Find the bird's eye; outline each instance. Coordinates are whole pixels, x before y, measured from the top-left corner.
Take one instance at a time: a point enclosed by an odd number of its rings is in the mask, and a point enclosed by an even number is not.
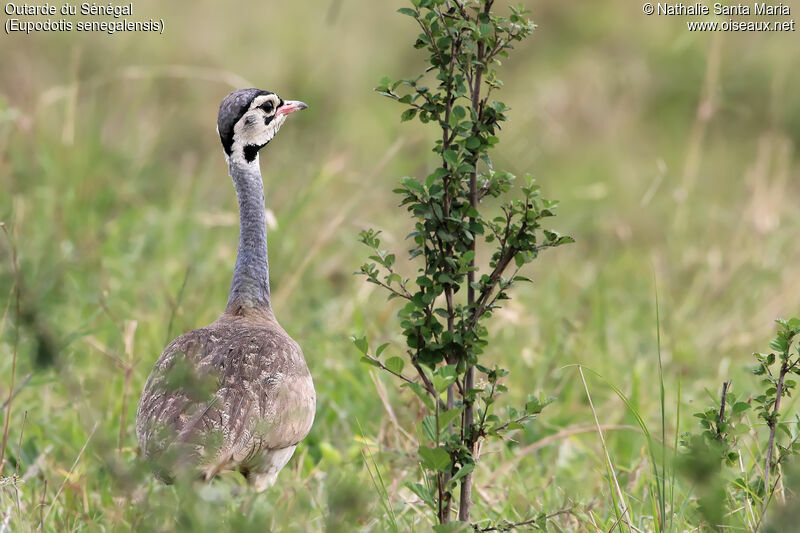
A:
[[[268,101],[261,106],[262,109],[268,114],[272,113],[274,109],[274,104],[270,101]]]

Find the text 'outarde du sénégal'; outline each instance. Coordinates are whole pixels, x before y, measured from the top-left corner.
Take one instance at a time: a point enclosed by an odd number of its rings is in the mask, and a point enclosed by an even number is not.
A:
[[[123,4],[71,3],[67,2],[59,5],[47,2],[40,4],[19,4],[11,2],[5,4],[4,13],[10,17],[4,23],[5,34],[16,33],[63,32],[102,32],[110,34],[125,32],[151,32],[164,33],[164,19],[132,20],[126,18],[133,15],[133,3]],[[27,19],[27,17],[49,17],[45,19]],[[71,16],[80,19],[73,22]]]
[[[29,4],[25,3],[19,4],[10,2],[5,4],[4,11],[6,15],[26,16],[52,16],[60,14],[66,16],[72,15],[93,16],[111,16],[115,18],[119,18],[125,16],[131,16],[133,13],[133,3],[117,5],[110,3],[106,4],[88,3],[75,4],[71,3],[65,3],[59,6],[48,2],[41,4]]]

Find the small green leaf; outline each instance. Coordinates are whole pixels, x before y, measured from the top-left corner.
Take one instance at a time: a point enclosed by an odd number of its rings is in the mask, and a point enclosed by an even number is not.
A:
[[[450,410],[439,412],[439,422],[440,428],[444,428],[461,415],[461,409],[455,408]]]
[[[388,87],[392,82],[391,78],[387,76],[383,76],[379,82],[379,85],[378,90],[385,89],[383,90],[388,89]]]
[[[416,116],[417,110],[416,108],[409,108],[404,111],[401,115],[401,121],[404,121],[402,122],[408,121],[412,119]]]
[[[434,406],[433,402],[427,391],[418,383],[407,383],[406,386],[410,389],[421,399],[423,403],[429,410],[434,411]]]
[[[448,483],[448,487],[455,487],[458,480],[465,476],[474,470],[474,464],[466,464],[457,471],[453,476]]]
[[[404,361],[400,357],[394,356],[387,359],[384,364],[388,370],[396,374],[400,374],[404,367]]]
[[[472,150],[477,149],[480,145],[480,141],[479,137],[471,136],[466,139],[465,143],[465,147],[470,150]]]
[[[418,483],[407,483],[404,485],[416,495],[432,509],[435,509],[434,499],[431,491],[426,487]]]
[[[361,337],[353,337],[353,343],[362,354],[366,354],[368,351],[368,345],[367,340],[365,336]]]
[[[431,448],[424,446],[419,446],[418,453],[422,461],[423,466],[434,471],[446,471],[450,466],[451,461],[450,456],[443,447]]]
[[[380,357],[380,356],[385,349],[389,346],[390,346],[390,343],[384,343],[377,348],[375,354],[376,357]]]
[[[421,423],[422,433],[430,442],[435,443],[437,442],[436,436],[437,432],[436,427],[436,419],[435,415],[431,415],[424,417]]]
[[[431,380],[437,392],[442,392],[448,388],[451,384],[455,382],[457,375],[457,370],[455,365],[445,365],[437,368],[432,374]]]
[[[770,342],[770,347],[774,350],[784,352],[788,347],[788,343],[786,339],[781,336],[778,336]]]
[[[750,409],[750,404],[749,404],[745,402],[736,402],[733,406],[732,411],[733,409],[733,414],[737,415],[743,413],[749,409]]]
[[[525,406],[525,410],[527,414],[532,415],[538,414],[548,405],[554,401],[554,398],[546,398],[542,399],[531,396]]]
[[[410,8],[405,8],[405,7],[397,10],[398,13],[406,15],[415,18],[417,18],[418,14],[418,12]]]
[[[437,392],[443,392],[455,381],[455,377],[443,377],[438,375],[434,375],[432,380],[433,386]]]

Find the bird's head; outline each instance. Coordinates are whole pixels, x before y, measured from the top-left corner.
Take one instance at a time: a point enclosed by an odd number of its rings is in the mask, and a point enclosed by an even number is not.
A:
[[[220,105],[217,128],[228,161],[252,163],[257,160],[258,151],[272,140],[290,113],[307,108],[306,104],[300,101],[284,100],[272,92],[253,88],[237,90],[225,97]]]

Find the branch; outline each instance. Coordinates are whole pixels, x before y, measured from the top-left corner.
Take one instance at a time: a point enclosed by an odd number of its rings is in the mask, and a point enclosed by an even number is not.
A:
[[[416,84],[412,87],[415,89],[416,94],[420,95],[427,103],[436,108],[438,104],[430,97],[429,91],[420,91],[418,86]],[[419,110],[424,111],[431,113],[437,122],[441,123],[441,117],[439,111],[430,111],[425,109],[417,104],[412,102],[411,105]]]
[[[400,292],[389,284],[380,280],[377,275],[374,276],[370,273],[379,273],[379,268],[372,264],[373,269],[368,269],[362,268],[359,273],[363,274],[367,277],[368,281],[378,285],[384,288],[396,296],[409,300],[413,298],[406,285],[406,281],[398,274],[397,276],[401,279],[398,283],[403,292]],[[374,249],[375,253],[382,261],[375,261],[388,272],[388,277],[397,274],[391,266],[386,263],[384,258],[381,251]]]
[[[542,517],[538,517],[519,522],[513,523],[507,522],[501,525],[496,525],[483,528],[479,528],[479,526],[473,524],[473,528],[476,532],[499,531],[509,531],[515,528],[536,523]],[[563,509],[547,515],[545,516],[545,520],[549,520],[558,516],[568,514],[572,514],[574,507]]]
[[[718,439],[722,437],[721,433],[720,428],[724,419],[727,392],[731,382],[730,380],[723,383],[720,404],[717,423],[717,437]]]
[[[440,407],[446,407],[437,394],[435,389],[425,373],[416,361],[413,355],[409,352],[412,364],[414,366],[423,382],[425,390],[435,400],[439,403]],[[380,360],[368,354],[363,354],[363,357],[369,360],[381,369],[386,371],[405,382],[409,384],[415,384],[416,382],[402,374],[394,371],[385,366]]]
[[[477,47],[477,63],[471,88],[471,106],[477,115],[477,121],[473,123],[473,136],[476,132],[477,124],[483,123],[483,113],[479,107],[481,84],[481,78],[484,68],[483,62],[485,49],[483,41],[479,41]],[[472,472],[465,474],[461,481],[458,519],[464,522],[470,522],[472,487]],[[475,437],[472,433],[472,426],[474,421],[473,402],[471,399],[465,402],[462,425],[462,440],[467,447],[469,456],[473,455],[475,451]],[[467,302],[470,307],[475,304],[475,292],[474,288],[475,272],[475,258],[476,244],[474,238],[470,246],[473,256],[470,262],[471,269],[467,274]],[[477,179],[477,155],[469,182],[469,198],[472,209],[477,210],[478,202]],[[464,389],[467,394],[473,388],[475,367],[467,362],[464,378]],[[485,0],[483,14],[488,17],[494,0]],[[474,223],[475,219],[471,216],[470,223]],[[479,16],[476,12],[476,23]],[[470,72],[469,67],[465,71]]]
[[[516,247],[510,246],[497,262],[495,267],[490,276],[489,282],[481,291],[480,295],[476,303],[476,308],[468,326],[468,330],[474,328],[480,318],[484,314],[489,299],[497,283],[513,257],[517,251]]]
[[[399,378],[405,382],[411,384],[415,383],[414,381],[408,378],[400,373],[394,371],[385,366],[380,360],[368,354],[362,355],[367,359],[375,364],[380,368]]]
[[[499,259],[495,268],[490,275],[490,281],[482,290],[479,298],[477,302],[478,305],[468,325],[468,329],[473,329],[485,312],[496,299],[488,301],[498,283],[501,276],[516,253],[523,250],[521,250],[513,246],[508,248],[506,253]],[[531,250],[537,253],[548,248],[556,246],[552,244],[543,244],[535,247]]]
[[[446,405],[441,400],[434,387],[432,383],[424,372],[414,356],[409,352],[411,359],[412,364],[415,368],[424,384],[426,389],[431,396],[435,399],[437,399],[440,406]]]
[[[437,45],[430,32],[423,22],[418,18],[414,17],[425,34],[429,41],[432,49],[433,49],[437,56],[441,65],[444,65],[443,57]]]
[[[380,286],[398,297],[400,297],[410,301],[412,297],[405,288],[405,287],[401,285],[405,292],[405,293],[398,291],[394,288],[387,284],[381,281],[377,278],[368,277],[368,281]]]
[[[788,372],[788,364],[783,361],[776,388],[776,398],[772,413],[768,422],[769,429],[770,431],[765,463],[765,481],[764,486],[769,488],[770,476],[772,468],[772,461],[774,449],[775,433],[777,425],[777,419],[779,412],[781,400],[783,394],[785,377]],[[766,505],[764,509],[764,514],[766,514]]]
[[[14,307],[14,335],[10,385],[7,399],[3,407],[5,410],[5,417],[2,433],[2,443],[0,446],[0,476],[1,478],[6,462],[5,456],[8,437],[10,420],[12,413],[12,403],[16,393],[15,383],[19,342],[20,342],[20,313],[21,283],[22,278],[18,258],[17,246],[15,241],[4,223],[0,222],[0,228],[4,233],[9,244],[11,252],[13,275]]]
[[[449,148],[450,144],[455,137],[455,128],[450,127],[449,122],[453,104],[455,100],[452,95],[453,89],[453,74],[455,63],[455,58],[460,54],[461,40],[458,38],[452,40],[450,51],[450,62],[448,67],[447,80],[445,84],[445,112],[444,123],[442,126],[442,163],[444,168],[448,168],[448,164],[444,159],[445,150]],[[452,135],[448,137],[448,130],[452,129]],[[448,29],[448,35],[450,34]]]
[[[33,374],[29,374],[22,379],[20,383],[16,388],[3,403],[0,407],[0,411],[4,410],[8,405],[19,393],[28,383],[31,379]]]
[[[477,437],[485,436],[485,422],[488,411],[491,404],[489,403],[492,399],[494,395],[496,388],[496,383],[492,383],[492,385],[490,393],[489,398],[484,400],[485,406],[484,410],[482,414],[481,419],[478,425]]]
[[[461,1],[457,0],[454,0],[454,3],[457,7],[460,15],[463,20],[467,20],[470,18],[469,17],[464,8],[464,6]],[[448,6],[449,8],[449,2],[447,2]]]
[[[766,516],[766,511],[774,495],[781,478],[780,472],[771,489],[767,492],[767,496],[762,509],[762,512],[757,522],[753,531],[760,531],[760,524],[765,520]],[[766,485],[765,483],[765,488],[770,488]]]
[[[499,433],[500,432],[506,430],[512,423],[516,424],[520,424],[530,419],[535,415],[531,414],[526,414],[511,421],[509,421],[496,428],[495,431]]]
[[[381,91],[380,94],[381,94],[395,100],[400,100],[401,96],[396,93],[393,90],[389,89],[386,91]],[[404,105],[408,105],[420,111],[430,112],[423,107],[418,104],[414,102],[409,102]],[[436,105],[429,98],[424,96],[425,93],[420,92],[416,90],[415,91],[416,94],[423,95],[427,102]],[[438,114],[434,115],[439,119],[438,118]]]
[[[410,300],[412,297],[406,286],[406,282],[402,279],[404,278],[398,274],[398,277],[400,277],[400,281],[398,282],[403,292],[402,296]],[[391,276],[397,273],[389,266],[384,266]]]

